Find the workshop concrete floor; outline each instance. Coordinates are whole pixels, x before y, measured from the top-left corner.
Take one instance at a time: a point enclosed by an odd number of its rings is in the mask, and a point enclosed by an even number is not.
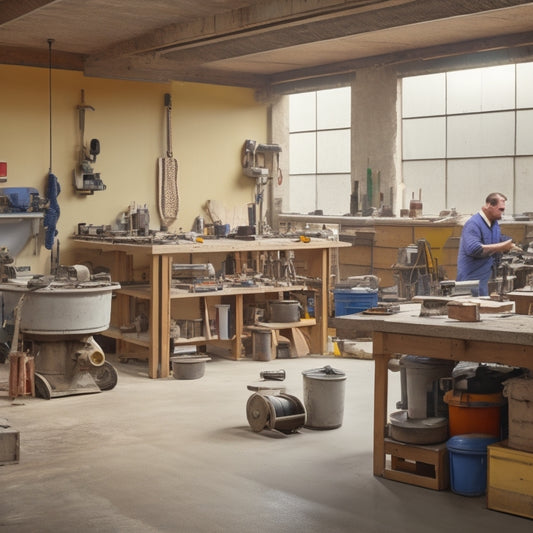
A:
[[[198,380],[147,379],[147,366],[142,362],[117,363],[113,356],[109,358],[120,374],[116,389],[98,394],[51,399],[25,398],[13,402],[0,395],[0,416],[21,432],[20,463],[0,467],[2,494],[0,498],[0,532],[123,532],[134,533],[167,532],[261,532],[319,532],[485,532],[531,532],[532,521],[486,509],[485,497],[464,498],[449,491],[433,491],[372,476],[372,451],[373,361],[341,358],[317,358],[287,359],[267,362],[214,360],[207,363],[205,376]],[[260,370],[286,369],[286,391],[303,400],[303,371],[328,364],[347,373],[344,418],[342,428],[320,431],[303,428],[291,436],[269,431],[253,433],[246,419],[247,384],[258,380]],[[390,409],[395,411],[395,402],[400,399],[399,374],[390,374]],[[6,381],[8,365],[0,365],[0,381]]]

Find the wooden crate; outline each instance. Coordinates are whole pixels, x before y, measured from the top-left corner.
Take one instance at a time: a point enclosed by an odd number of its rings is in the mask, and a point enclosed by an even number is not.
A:
[[[0,427],[0,465],[5,465],[19,462],[20,439],[19,432],[10,427]]]
[[[446,443],[427,445],[406,444],[386,437],[385,442],[385,454],[390,456],[390,462],[386,466],[383,477],[389,479],[436,490],[446,490],[449,485],[449,460]]]
[[[506,441],[488,445],[487,508],[533,519],[533,453],[509,448]]]

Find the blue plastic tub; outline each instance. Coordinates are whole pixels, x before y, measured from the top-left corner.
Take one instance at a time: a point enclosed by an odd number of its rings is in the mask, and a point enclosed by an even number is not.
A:
[[[450,485],[451,489],[454,493],[466,496],[478,496],[483,495],[486,491],[487,469],[487,446],[499,440],[498,438],[491,435],[477,433],[457,435],[451,438],[447,442],[447,447],[449,452],[450,466]]]
[[[38,190],[31,187],[4,187],[0,189],[0,193],[8,198],[12,210],[19,212],[24,212],[32,205],[32,195],[38,195]]]
[[[335,317],[351,314],[359,313],[377,305],[378,301],[378,290],[358,287],[357,288],[347,289],[334,289]]]

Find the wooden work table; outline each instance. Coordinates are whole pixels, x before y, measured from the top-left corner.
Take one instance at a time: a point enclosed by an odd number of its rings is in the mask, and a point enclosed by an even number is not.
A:
[[[386,428],[388,419],[387,407],[388,391],[388,361],[397,354],[408,354],[457,361],[466,361],[494,363],[533,369],[533,316],[512,314],[481,314],[481,322],[461,322],[450,319],[446,316],[420,317],[420,304],[407,304],[401,306],[400,312],[392,315],[373,315],[357,314],[338,318],[343,324],[343,328],[349,328],[350,322],[354,327],[372,331],[373,345],[373,355],[375,364],[374,403],[374,435],[373,468],[374,475],[384,477],[386,460],[385,449]]]
[[[126,344],[144,352],[149,363],[149,377],[168,377],[170,362],[170,336],[172,301],[182,307],[200,303],[204,309],[218,298],[231,298],[235,322],[235,335],[229,340],[219,339],[209,334],[209,327],[204,337],[182,341],[188,344],[205,344],[212,341],[227,347],[235,360],[241,358],[241,338],[244,332],[243,315],[245,298],[268,294],[277,297],[283,292],[307,290],[306,282],[300,278],[288,284],[284,283],[246,287],[229,287],[212,292],[196,293],[172,288],[172,262],[189,264],[200,263],[214,263],[216,270],[228,254],[234,254],[236,261],[236,272],[240,272],[244,265],[252,263],[260,264],[261,253],[270,252],[294,252],[296,274],[318,280],[317,300],[313,325],[303,325],[310,329],[311,347],[315,353],[325,353],[327,345],[328,302],[330,277],[332,260],[330,250],[351,245],[337,241],[313,238],[307,243],[295,238],[264,238],[241,240],[227,238],[215,239],[206,239],[201,243],[184,240],[177,240],[167,244],[133,243],[122,240],[86,239],[73,239],[77,262],[90,262],[95,266],[102,264],[109,268],[113,280],[122,282],[112,314],[112,327],[105,334],[118,340],[121,349]],[[149,304],[149,331],[143,334],[123,333],[116,327],[131,322],[131,299],[142,299]]]

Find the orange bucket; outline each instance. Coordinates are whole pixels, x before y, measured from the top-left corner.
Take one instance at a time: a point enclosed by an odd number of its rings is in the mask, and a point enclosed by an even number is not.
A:
[[[501,429],[501,411],[503,406],[506,405],[506,401],[502,393],[482,394],[477,394],[459,391],[450,390],[444,396],[444,402],[448,403],[449,419],[449,435],[452,436],[473,433],[478,433],[500,437]]]

